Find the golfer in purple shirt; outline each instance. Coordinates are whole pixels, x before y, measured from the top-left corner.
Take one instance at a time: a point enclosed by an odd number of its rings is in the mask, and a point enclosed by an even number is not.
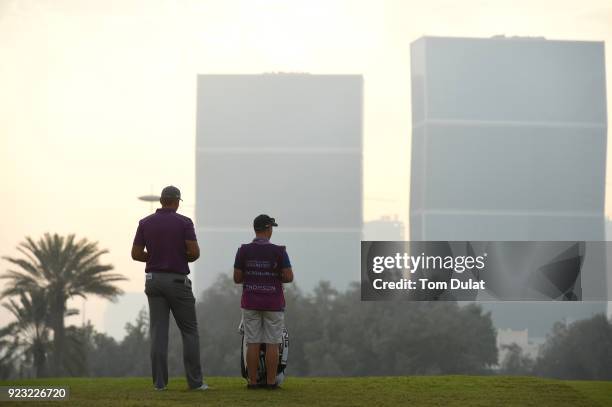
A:
[[[195,308],[195,301],[190,280],[187,276],[190,272],[188,263],[197,260],[200,254],[193,223],[190,218],[176,213],[181,197],[179,189],[173,186],[168,186],[162,190],[160,201],[162,207],[153,214],[140,220],[132,246],[132,258],[137,261],[146,262],[145,292],[148,298],[149,308],[151,347],[151,357],[153,384],[157,390],[165,390],[168,382],[168,340],[169,316],[170,310],[182,334],[184,367],[189,387],[195,390],[206,390],[209,386],[203,381],[200,357],[199,336]]]
[[[285,300],[283,290],[283,283],[293,282],[293,271],[285,247],[276,245],[270,242],[273,227],[278,226],[273,218],[262,214],[255,218],[253,224],[256,237],[251,243],[243,244],[237,251],[234,267],[234,282],[243,285],[241,304],[245,339],[247,344],[247,366],[249,381],[247,388],[252,389],[258,388],[257,379],[257,373],[259,366],[259,351],[261,344],[266,344],[266,387],[270,389],[277,389],[276,379],[279,356],[279,347],[282,341],[282,332],[284,325],[284,316]]]

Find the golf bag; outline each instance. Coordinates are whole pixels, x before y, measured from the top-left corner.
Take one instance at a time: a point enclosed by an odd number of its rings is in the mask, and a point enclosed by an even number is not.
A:
[[[279,346],[279,360],[277,369],[276,384],[281,385],[285,378],[285,371],[287,364],[289,348],[289,336],[286,327],[283,327],[282,342]],[[239,327],[239,332],[241,335],[241,374],[248,382],[247,361],[247,344],[245,340],[243,322],[241,320]],[[261,344],[259,356],[259,368],[257,372],[257,384],[265,384],[267,380],[266,378],[267,373],[265,361],[266,348],[266,344]]]

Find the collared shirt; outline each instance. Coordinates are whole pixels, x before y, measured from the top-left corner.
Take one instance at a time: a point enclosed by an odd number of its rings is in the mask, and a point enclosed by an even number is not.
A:
[[[153,214],[140,220],[134,240],[134,245],[145,246],[149,255],[145,270],[147,272],[172,272],[190,274],[187,258],[185,240],[197,241],[193,223],[191,219],[179,214],[175,210],[167,208],[160,208]]]

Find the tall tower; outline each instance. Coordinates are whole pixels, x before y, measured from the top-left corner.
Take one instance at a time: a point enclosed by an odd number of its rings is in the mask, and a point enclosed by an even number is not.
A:
[[[602,42],[566,41],[551,41],[540,38],[497,37],[485,39],[423,37],[411,44],[412,96],[412,116],[413,120],[410,219],[411,240],[533,240],[550,241],[577,240],[604,241],[604,204],[607,128],[605,83],[604,46]],[[605,309],[604,303],[506,303],[489,305],[500,310],[493,315],[505,327],[520,328],[526,311],[534,317],[529,330],[543,335],[554,320],[579,318]]]
[[[362,217],[362,77],[353,75],[267,74],[254,75],[199,75],[198,80],[196,175],[196,223],[203,254],[194,273],[197,288],[202,289],[210,285],[219,273],[231,275],[235,253],[240,244],[248,242],[253,238],[252,220],[256,215],[264,213],[276,218],[279,227],[274,229],[273,242],[286,245],[295,273],[295,281],[300,288],[308,290],[321,280],[327,280],[340,289],[359,278],[359,257]]]

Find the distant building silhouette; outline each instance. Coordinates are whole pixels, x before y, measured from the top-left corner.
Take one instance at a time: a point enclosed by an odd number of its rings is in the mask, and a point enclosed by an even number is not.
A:
[[[411,44],[412,96],[412,117],[413,121],[410,220],[410,240],[470,240],[481,241],[524,240],[561,241],[570,240],[600,241],[604,239],[604,204],[607,125],[603,42],[567,41],[551,41],[540,38],[497,37],[489,39],[423,37]],[[530,335],[543,336],[556,320],[581,318],[606,309],[603,302],[551,303],[488,303],[484,307],[494,310],[493,317],[498,328],[528,329]],[[600,278],[581,282],[585,290],[605,289],[605,274]]]
[[[342,289],[351,281],[359,280],[360,245],[362,226],[362,104],[363,78],[357,75],[262,74],[258,75],[199,75],[198,80],[196,181],[197,196],[196,222],[202,253],[194,274],[197,290],[208,287],[219,272],[231,276],[236,248],[253,238],[252,220],[257,214],[265,213],[276,218],[279,225],[272,238],[275,243],[287,245],[298,287],[309,290],[320,280],[331,281],[334,286]]]
[[[524,354],[532,359],[536,358],[538,353],[539,347],[543,342],[535,343],[529,339],[528,330],[526,329],[521,330],[503,329],[498,329],[497,332],[496,345],[498,349],[498,365],[501,365],[505,358],[508,352],[507,346],[514,344],[518,345]]]
[[[397,215],[393,217],[384,216],[377,220],[365,221],[363,227],[363,240],[368,241],[404,241],[404,223],[399,221]]]

